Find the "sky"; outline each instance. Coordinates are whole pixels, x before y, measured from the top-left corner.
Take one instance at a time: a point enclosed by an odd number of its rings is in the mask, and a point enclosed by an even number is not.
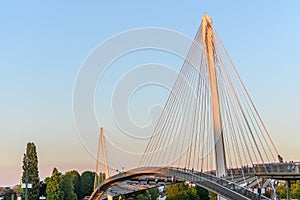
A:
[[[0,131],[1,143],[0,186],[8,186],[20,183],[22,159],[27,142],[33,141],[37,147],[41,180],[50,175],[54,166],[61,172],[75,169],[81,172],[95,169],[95,148],[87,148],[89,143],[97,144],[98,133],[94,133],[85,141],[78,135],[73,117],[72,97],[77,75],[84,61],[97,46],[112,36],[128,30],[146,27],[155,27],[171,29],[182,33],[189,37],[193,38],[200,24],[203,14],[207,13],[211,16],[214,25],[244,82],[280,153],[288,160],[300,161],[300,130],[299,126],[300,116],[300,66],[300,36],[300,4],[299,0],[283,1],[242,1],[192,0],[182,1],[160,0],[144,1],[131,0],[127,1],[28,1],[24,2],[12,1],[1,1],[0,6],[0,89],[1,93],[0,104]],[[117,67],[123,64],[116,62],[114,70],[103,79],[97,90],[95,107],[99,123],[107,127],[111,126],[101,111],[101,90],[105,90],[105,80],[115,80],[124,73],[123,69]],[[182,61],[167,54],[158,54],[150,51],[147,58],[137,54],[132,59],[140,58],[139,62],[131,63],[130,57],[124,58],[129,70],[131,65],[141,64],[145,61],[150,62],[152,57],[178,70]],[[137,106],[146,111],[142,103],[146,102],[147,106],[162,104],[167,96],[166,90],[156,86],[157,92],[156,97],[148,101],[147,90],[141,90],[136,98]],[[136,112],[135,119],[143,118],[140,123],[149,123],[148,112]],[[117,158],[122,166],[122,158]],[[129,105],[134,112],[135,106]],[[135,144],[127,144],[133,148]],[[112,82],[107,81],[107,86]],[[107,128],[114,132],[113,128]]]

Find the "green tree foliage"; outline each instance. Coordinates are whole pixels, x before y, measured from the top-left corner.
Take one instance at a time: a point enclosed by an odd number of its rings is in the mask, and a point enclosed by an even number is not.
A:
[[[156,200],[159,195],[159,192],[157,188],[152,188],[148,190],[147,191],[147,192],[151,200]]]
[[[95,172],[88,171],[84,171],[86,172],[83,172],[80,178],[80,184],[81,194],[79,198],[80,199],[86,196],[90,196],[92,194],[93,190],[94,182]]]
[[[300,181],[296,181],[292,183],[291,186],[291,198],[294,199],[300,199]]]
[[[44,181],[46,184],[47,185],[50,180],[51,177],[46,177],[44,180]]]
[[[75,192],[74,191],[73,179],[71,175],[72,174],[65,173],[67,174],[62,175],[60,178],[61,187],[64,194],[64,200],[77,200],[77,196]]]
[[[55,168],[54,167],[51,178],[50,179],[47,184],[46,191],[47,196],[46,199],[49,200],[63,200],[64,198],[63,192],[60,185],[59,178],[60,180],[60,175],[57,169]]]
[[[285,199],[286,197],[286,184],[281,183],[277,186],[276,190],[280,195],[281,198]]]
[[[19,193],[22,197],[24,194],[23,195],[23,190],[21,186],[22,185],[17,185],[16,186],[15,185],[13,189],[18,195]]]
[[[216,193],[210,192],[209,191],[210,200],[217,200],[218,199]]]
[[[4,192],[5,193],[1,195],[2,198],[6,200],[12,200],[16,199],[16,195],[14,190],[10,189],[8,189]]]
[[[138,200],[148,200],[148,197],[144,194],[138,194],[137,197]]]
[[[36,148],[35,144],[33,142],[29,142],[28,144],[27,142],[26,152],[24,155],[23,159],[23,163],[22,170],[23,168],[22,182],[25,183],[26,181],[26,171],[28,168],[28,183],[32,184],[32,188],[28,189],[28,199],[33,200],[38,200],[39,198],[39,192],[40,184],[38,166],[38,159],[37,155]],[[24,190],[24,195],[25,193],[25,188]]]
[[[298,180],[299,181],[291,182],[290,192],[292,200],[293,199],[300,199],[300,181]],[[276,189],[282,199],[285,199],[286,197],[287,190],[286,189],[286,183],[281,182]]]
[[[134,193],[134,194],[138,200],[156,200],[159,195],[159,192],[157,188],[156,187],[154,188],[150,188],[152,189],[138,191]],[[130,197],[131,197],[132,193],[131,194],[125,195],[125,199],[126,199]],[[120,195],[121,199],[123,198]]]
[[[73,170],[72,171],[66,172],[66,175],[70,176],[73,184],[75,194],[76,194],[77,199],[83,195],[81,195],[80,182],[80,174],[77,172],[79,171]]]
[[[201,199],[197,196],[197,192],[195,187],[189,187],[189,185],[184,183],[176,183],[178,184],[168,185],[166,191],[167,195],[167,199],[170,200],[181,200],[183,199],[188,200],[197,200]]]
[[[197,185],[196,184],[196,188],[195,186],[197,192],[197,196],[202,200],[207,200],[211,199],[209,197],[209,191]]]

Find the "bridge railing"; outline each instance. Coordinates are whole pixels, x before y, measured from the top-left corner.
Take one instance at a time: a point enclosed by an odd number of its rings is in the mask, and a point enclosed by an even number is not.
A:
[[[299,173],[300,171],[300,162],[284,162],[280,163],[275,163],[259,164],[253,165],[252,171],[254,172],[252,173]]]
[[[249,167],[247,166],[243,166],[239,168],[232,168],[227,170],[227,174],[238,175],[242,175],[240,174],[247,175],[251,175],[259,173],[300,173],[300,162],[285,162],[281,163],[270,163],[258,164],[254,164],[254,165]],[[211,173],[214,174],[216,173]]]
[[[249,198],[252,199],[259,199],[259,194],[255,193],[247,188],[242,186],[223,178],[217,177],[211,174],[208,174],[191,170],[182,169],[176,168],[178,169],[172,169],[174,174],[179,173],[181,177],[185,177],[186,179],[196,183],[197,182],[201,181],[203,182],[208,181],[211,185],[215,185],[216,184],[222,187],[224,187],[239,194]],[[261,194],[260,199],[270,199],[266,197],[262,195]],[[225,191],[220,190],[220,194]],[[218,190],[216,187],[215,190]]]

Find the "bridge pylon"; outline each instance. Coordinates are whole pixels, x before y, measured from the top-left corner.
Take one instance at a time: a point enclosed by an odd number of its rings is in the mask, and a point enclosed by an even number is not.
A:
[[[213,123],[213,127],[215,147],[216,174],[219,177],[226,176],[226,162],[223,133],[220,110],[219,96],[218,91],[216,70],[215,63],[215,42],[214,35],[212,27],[212,21],[208,14],[205,14],[202,19],[202,25],[201,23],[202,33],[202,38],[207,61],[207,69],[209,77],[209,82],[211,101],[212,111]]]
[[[213,30],[212,25],[212,21],[208,14],[205,14],[202,18],[201,28],[202,30],[202,37],[206,59],[207,60],[206,65],[209,77],[209,83],[211,100],[213,125],[214,141],[216,172],[217,177],[227,176],[226,168],[227,169],[226,165],[226,161],[224,143],[223,133],[222,126],[220,108],[220,104],[219,100],[218,87],[215,62],[215,53],[216,55],[215,46],[215,42]],[[218,196],[219,200],[223,199],[222,197]]]
[[[105,176],[105,180],[106,179],[110,177],[108,168],[106,152],[105,144],[105,140],[104,131],[103,127],[100,127],[100,132],[98,142],[98,147],[96,165],[96,171],[94,183],[94,190],[103,180],[104,182],[102,173],[101,175],[101,170],[104,171]],[[99,158],[102,156],[103,160]],[[102,168],[101,166],[102,164]]]

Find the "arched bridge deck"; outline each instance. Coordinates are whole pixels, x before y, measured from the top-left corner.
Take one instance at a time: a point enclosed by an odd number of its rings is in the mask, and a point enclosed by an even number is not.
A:
[[[146,167],[142,168],[139,168],[115,175],[110,178],[105,180],[102,184],[100,184],[90,197],[90,200],[99,200],[106,190],[112,186],[122,181],[131,179],[137,177],[155,175],[170,177],[170,176],[176,179],[180,179],[186,181],[190,181],[198,185],[216,193],[223,197],[227,199],[245,200],[254,199],[270,199],[264,196],[259,197],[259,195],[251,191],[247,188],[241,186],[224,178],[219,178],[213,175],[201,172],[194,171],[190,170],[184,170],[179,168],[165,167]]]

